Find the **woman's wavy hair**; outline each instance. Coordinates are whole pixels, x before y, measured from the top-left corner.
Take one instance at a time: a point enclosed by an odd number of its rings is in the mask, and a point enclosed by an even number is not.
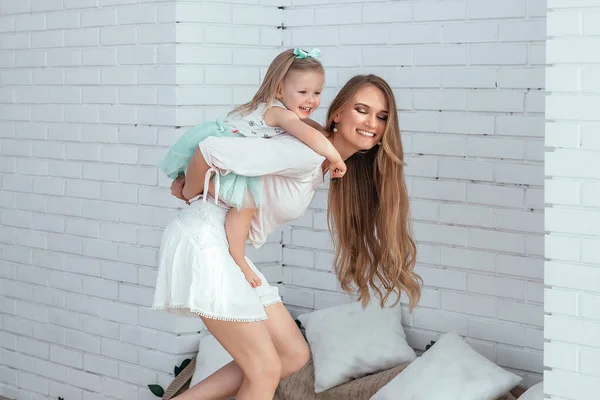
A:
[[[318,71],[324,74],[324,69],[320,61],[312,57],[298,58],[294,53],[294,49],[288,49],[276,56],[269,66],[262,83],[250,102],[240,105],[233,110],[228,114],[240,114],[245,115],[257,109],[259,103],[266,103],[268,108],[276,101],[286,75],[291,71]]]
[[[416,260],[416,244],[412,237],[408,196],[404,173],[404,158],[395,99],[392,90],[385,80],[375,75],[358,75],[349,80],[334,99],[328,111],[325,129],[328,135],[334,135],[334,117],[351,104],[355,95],[361,88],[370,85],[380,89],[387,99],[388,117],[381,143],[366,151],[357,152],[346,160],[347,170],[345,176],[329,187],[328,222],[335,246],[335,271],[343,290],[357,295],[365,307],[374,293],[383,308],[391,294],[398,294],[393,306],[398,303],[403,292],[408,298],[411,311],[420,299],[422,280],[414,271]]]

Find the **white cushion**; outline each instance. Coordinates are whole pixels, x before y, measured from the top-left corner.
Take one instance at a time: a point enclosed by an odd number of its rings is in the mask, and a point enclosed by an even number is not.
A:
[[[190,387],[196,384],[212,374],[233,360],[229,353],[223,348],[219,342],[215,339],[213,335],[207,332],[200,340],[199,346],[199,350],[196,361],[196,368],[191,380]]]
[[[543,400],[544,398],[543,386],[543,382],[539,382],[539,383],[531,387],[523,394],[519,397],[519,400]]]
[[[381,309],[377,300],[373,300],[365,310],[360,303],[352,303],[320,310],[299,316],[298,318],[304,327],[311,351],[315,370],[315,392],[319,393],[356,378],[391,368],[405,362],[413,361],[417,357],[413,349],[407,344],[403,327],[401,323],[401,307]]]
[[[476,352],[455,333],[451,332],[443,335],[433,346],[375,394],[370,400],[397,400],[400,393],[403,400],[492,400],[505,394],[520,382],[522,378],[503,369]]]

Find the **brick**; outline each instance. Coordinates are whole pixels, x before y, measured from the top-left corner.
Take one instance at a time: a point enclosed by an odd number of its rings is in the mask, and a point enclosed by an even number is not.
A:
[[[469,43],[494,42],[498,40],[498,22],[487,22],[483,22],[448,24],[444,25],[443,30],[444,43]]]
[[[449,65],[466,65],[468,56],[468,47],[461,45],[451,45],[437,46],[428,46],[418,47],[414,49],[415,65],[432,66],[440,65],[444,66]]]
[[[75,9],[94,8],[98,6],[98,0],[64,0],[64,5],[65,9]]]
[[[524,282],[516,279],[504,278],[487,275],[469,274],[468,279],[468,292],[492,295],[499,297],[503,297],[517,299],[525,299],[525,286]]]
[[[500,366],[541,373],[543,369],[543,353],[536,351],[532,351],[521,349],[516,349],[502,346],[498,346],[498,357],[497,362]]]
[[[547,261],[545,265],[545,283],[548,285],[555,285],[564,288],[584,290],[595,292],[596,288],[592,283],[600,274],[597,269],[589,266]],[[565,276],[564,271],[570,270],[569,276]]]
[[[94,9],[87,11],[81,11],[81,25],[84,27],[99,27],[115,25],[117,24],[117,10],[113,8],[103,8],[98,9]]]
[[[429,43],[441,43],[442,39],[442,32],[441,25],[437,24],[397,24],[394,26],[390,27],[388,32],[389,42],[392,44],[406,44]]]
[[[527,49],[525,45],[515,44],[506,44],[491,45],[472,45],[470,49],[470,53],[469,57],[471,65],[521,65],[526,63]]]
[[[492,318],[496,316],[497,301],[495,299],[487,297],[467,295],[461,293],[445,292],[441,292],[441,309],[460,313],[478,315]],[[445,328],[440,330],[445,330]]]
[[[440,2],[424,1],[412,4],[413,8],[413,20],[418,21],[429,21],[462,20],[466,19],[466,6],[465,1],[450,1]],[[390,21],[380,21],[383,22],[396,22],[397,20],[391,19]],[[394,15],[393,13],[383,14],[389,16]],[[410,11],[407,12],[410,16]],[[363,19],[363,22],[368,22]]]
[[[509,116],[499,115],[496,120],[496,128],[495,133],[499,135],[524,136],[544,137],[544,125],[545,121],[543,117],[535,116],[531,116],[507,115]]]
[[[440,207],[440,221],[447,223],[465,225],[470,225],[490,227],[493,225],[493,210],[488,207],[482,207],[467,205],[443,204]]]
[[[137,31],[137,39],[138,43],[143,44],[150,44],[171,43],[175,41],[176,35],[176,31],[175,27],[171,24],[156,24],[152,25],[144,25],[138,26]]]
[[[55,397],[63,396],[73,398],[83,398],[84,394],[83,390],[64,384],[57,382],[51,381],[49,385],[49,390],[50,396]]]
[[[230,5],[222,4],[224,5],[211,4],[189,3],[178,4],[176,8],[177,20],[183,22],[193,22],[216,23],[232,23],[232,10]]]
[[[105,27],[100,29],[100,37],[99,35],[101,45],[120,45],[135,44],[138,36],[138,33],[136,27],[124,26],[117,26],[113,27]]]
[[[134,46],[119,46],[117,50],[116,48],[118,61],[122,65],[132,65],[151,64],[155,64],[157,59],[157,52],[155,46],[139,45]],[[116,64],[111,61],[111,65]]]
[[[503,182],[530,185],[543,185],[544,179],[544,171],[543,166],[539,165],[509,164],[499,163],[495,165],[495,178],[497,182]],[[518,176],[514,175],[518,173]]]
[[[474,111],[489,111],[512,112],[520,112],[524,111],[524,94],[514,91],[500,91],[494,92],[476,91],[468,93],[468,109]]]
[[[356,6],[348,5],[350,6],[338,7],[324,7],[316,9],[315,16],[315,25],[327,25],[350,24],[357,24],[361,22],[362,18],[362,10],[360,6]]]
[[[545,315],[545,339],[555,340],[590,346],[594,346],[593,338],[597,336],[598,331],[600,328],[600,323],[596,321],[583,320],[565,316],[551,315]]]
[[[427,287],[435,287],[459,290],[466,290],[467,284],[467,274],[462,271],[458,271],[449,269],[435,268],[418,265],[415,271],[421,276],[423,280],[427,282]]]
[[[440,199],[459,201],[464,200],[466,195],[466,187],[464,183],[459,182],[432,180],[414,180],[413,185],[413,191],[412,195],[417,198],[434,199]]]
[[[424,329],[436,331],[441,331],[447,329],[454,331],[460,335],[466,335],[468,330],[468,321],[466,317],[437,310],[433,310],[424,308],[419,308],[414,310],[414,327]]]
[[[156,21],[157,8],[155,4],[146,4],[144,5],[138,5],[119,7],[117,10],[118,25],[122,25],[132,24],[155,23]]]
[[[22,388],[30,391],[44,395],[48,395],[49,391],[49,386],[50,380],[40,377],[36,375],[21,371],[17,371],[18,380]]]
[[[515,325],[479,320],[471,320],[469,324],[469,336],[473,338],[518,346],[523,346],[525,339],[525,331],[524,327]]]
[[[510,0],[506,1],[501,4],[493,1],[494,0],[484,0],[482,1],[471,1],[467,2],[467,16],[471,19],[481,19],[490,18],[494,19],[501,18],[514,18],[525,17],[526,13],[526,2],[518,0]]]
[[[499,35],[500,41],[507,42],[525,42],[536,41],[541,42],[546,40],[546,21],[542,20],[535,20],[531,21],[504,21],[499,24]]]
[[[330,273],[312,270],[297,268],[293,268],[292,273],[292,281],[293,285],[308,288],[336,291],[338,286],[338,281],[334,274],[330,274]]]
[[[30,12],[30,0],[6,0],[2,2],[3,9],[2,7],[3,14],[15,14],[26,13]]]

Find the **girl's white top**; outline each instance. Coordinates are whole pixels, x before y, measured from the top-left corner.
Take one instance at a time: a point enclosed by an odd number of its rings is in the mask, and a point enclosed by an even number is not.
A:
[[[265,138],[270,138],[285,133],[285,129],[278,127],[272,127],[267,125],[264,119],[264,114],[267,110],[267,103],[259,103],[256,109],[250,113],[245,115],[237,113],[226,116],[228,117],[222,122],[231,129],[233,133],[236,133],[246,137]],[[273,107],[287,108],[281,102],[277,101],[270,106]]]
[[[263,189],[262,206],[255,214],[252,220],[249,235],[250,243],[257,248],[264,244],[268,235],[281,224],[301,217],[309,206],[315,195],[315,190],[324,183],[321,165],[325,158],[291,135],[278,135],[266,140],[258,138],[210,137],[199,143],[199,148],[208,165],[223,174],[232,172],[244,176],[261,176]]]

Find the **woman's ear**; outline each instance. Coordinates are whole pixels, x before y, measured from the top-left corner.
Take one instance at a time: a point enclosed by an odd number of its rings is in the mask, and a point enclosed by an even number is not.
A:
[[[339,114],[336,114],[333,119],[333,120],[335,123],[339,123],[340,119],[340,118]]]

